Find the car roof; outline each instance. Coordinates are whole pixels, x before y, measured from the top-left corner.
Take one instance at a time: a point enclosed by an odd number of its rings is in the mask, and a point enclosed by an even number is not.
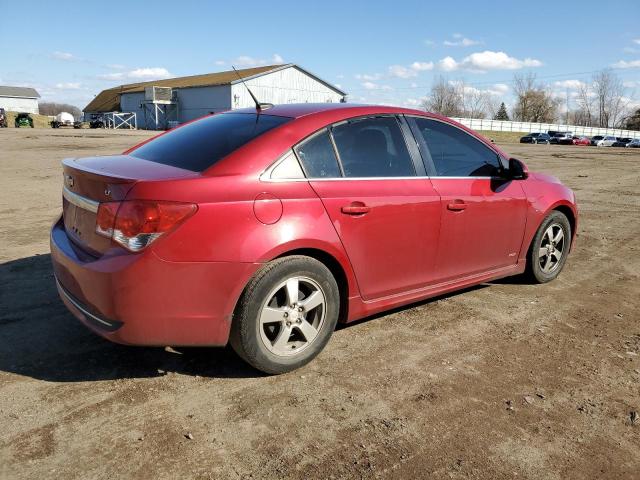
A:
[[[372,105],[337,103],[301,103],[297,104],[289,104],[275,105],[261,111],[266,115],[273,115],[297,118],[331,111],[337,113],[341,111],[345,112],[345,117],[374,114],[378,113],[383,114],[410,114],[426,116],[441,117],[438,115],[429,113],[425,111],[392,106]],[[245,108],[232,111],[228,113],[256,113],[255,108]]]

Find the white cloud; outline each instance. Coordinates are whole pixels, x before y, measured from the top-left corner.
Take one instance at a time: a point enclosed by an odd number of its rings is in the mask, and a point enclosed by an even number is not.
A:
[[[275,54],[268,60],[244,55],[238,57],[233,61],[233,65],[241,67],[253,67],[266,65],[272,63],[276,64],[279,63],[284,63],[283,58],[279,54]]]
[[[65,90],[78,90],[82,88],[82,87],[81,83],[77,82],[70,82],[66,83],[57,83],[55,86],[56,89]]]
[[[121,72],[116,73],[102,74],[97,75],[97,78],[105,80],[119,80],[125,78],[126,73]]]
[[[401,65],[393,65],[388,67],[388,71],[389,75],[393,77],[405,79],[413,77],[417,75],[416,71],[410,68],[405,67]]]
[[[510,88],[508,85],[501,83],[497,83],[485,89],[484,91],[491,95],[495,96],[500,97],[504,96],[509,92]]]
[[[634,88],[638,86],[640,86],[640,82],[636,81],[625,81],[624,80],[623,85],[625,88]]]
[[[632,42],[637,44],[640,45],[640,38],[636,38],[638,39],[633,39]]]
[[[424,41],[424,43],[425,45],[430,47],[435,46],[436,42],[428,39]]]
[[[467,47],[480,44],[480,41],[470,39],[465,37],[462,34],[456,33],[452,35],[454,39],[453,41],[449,40],[445,40],[442,44],[446,46],[461,47]]]
[[[77,57],[72,54],[67,52],[66,52],[57,51],[53,52],[51,56],[56,59],[66,61],[75,61],[79,60]]]
[[[587,85],[583,82],[579,80],[573,79],[574,80],[569,80],[559,81],[555,82],[554,85],[555,86],[559,88],[563,88],[573,90],[577,90]]]
[[[452,71],[457,69],[458,67],[458,63],[452,57],[448,56],[439,61],[438,64],[439,69],[445,71]]]
[[[631,47],[624,47],[623,50],[626,53],[637,53],[639,50],[635,48]]]
[[[426,99],[426,97],[422,97],[420,98],[408,98],[404,100],[403,105],[412,108],[422,107],[423,104]]]
[[[392,90],[392,87],[391,87],[387,85],[381,85],[370,81],[366,81],[361,84],[365,89],[370,90]]]
[[[106,80],[121,80],[125,79],[142,80],[151,80],[169,78],[173,76],[165,67],[148,67],[146,68],[139,68],[126,72],[120,72],[98,75],[98,78]]]
[[[416,71],[423,71],[432,70],[434,66],[433,62],[420,62],[416,61],[411,64],[411,68]]]
[[[508,85],[501,83],[497,83],[490,86],[486,88],[477,88],[469,84],[465,84],[463,81],[455,80],[451,80],[447,83],[454,86],[459,86],[463,87],[464,93],[468,95],[474,94],[485,93],[493,96],[500,97],[505,96],[510,89]]]
[[[628,61],[629,62],[622,60],[618,62],[617,62],[612,65],[612,67],[617,68],[639,68],[640,66],[640,60],[636,60]]]
[[[374,73],[376,74],[357,74],[356,73],[355,78],[359,80],[370,81],[374,81],[380,79],[382,75],[378,73]]]
[[[223,60],[217,60],[213,63],[215,63],[215,65],[222,66],[226,64],[227,63]]]
[[[490,70],[513,70],[528,67],[538,67],[542,65],[541,61],[530,58],[526,58],[522,60],[512,57],[503,52],[498,52],[486,50],[486,51],[474,53],[464,58],[459,63],[452,57],[448,56],[440,60],[439,64],[439,68],[444,71],[463,70],[461,69],[478,72],[484,72]]]
[[[161,67],[153,67],[151,68],[139,68],[128,72],[127,77],[135,79],[155,79],[168,78],[173,75],[165,68]]]

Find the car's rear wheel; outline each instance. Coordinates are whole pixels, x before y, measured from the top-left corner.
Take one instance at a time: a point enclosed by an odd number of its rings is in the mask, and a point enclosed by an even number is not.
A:
[[[257,369],[270,374],[279,374],[299,368],[317,356],[327,343],[337,323],[340,303],[338,286],[331,272],[324,264],[310,257],[296,255],[277,259],[266,265],[254,276],[245,289],[234,314],[230,339],[230,343],[239,356]]]
[[[528,253],[527,264],[527,272],[529,277],[533,280],[539,283],[545,283],[555,279],[560,273],[566,261],[568,255],[571,242],[571,227],[566,215],[558,211],[552,211],[542,222],[535,235]]]

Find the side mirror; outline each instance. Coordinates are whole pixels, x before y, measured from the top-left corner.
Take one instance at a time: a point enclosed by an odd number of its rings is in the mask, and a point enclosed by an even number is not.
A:
[[[519,160],[514,158],[509,158],[509,178],[516,180],[522,180],[528,178],[529,174],[528,169],[524,163]]]

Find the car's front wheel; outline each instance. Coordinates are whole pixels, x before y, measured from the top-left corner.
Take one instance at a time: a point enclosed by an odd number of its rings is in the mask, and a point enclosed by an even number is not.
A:
[[[340,303],[338,286],[331,272],[324,264],[310,257],[296,255],[277,259],[267,264],[254,276],[245,289],[234,314],[230,338],[230,343],[239,356],[257,369],[270,374],[280,374],[301,367],[317,356],[325,346],[333,332],[338,319]]]
[[[530,278],[539,283],[545,283],[555,279],[560,273],[566,261],[568,255],[571,242],[571,227],[566,215],[558,211],[552,211],[542,222],[535,235],[528,253],[527,264],[527,272]]]

